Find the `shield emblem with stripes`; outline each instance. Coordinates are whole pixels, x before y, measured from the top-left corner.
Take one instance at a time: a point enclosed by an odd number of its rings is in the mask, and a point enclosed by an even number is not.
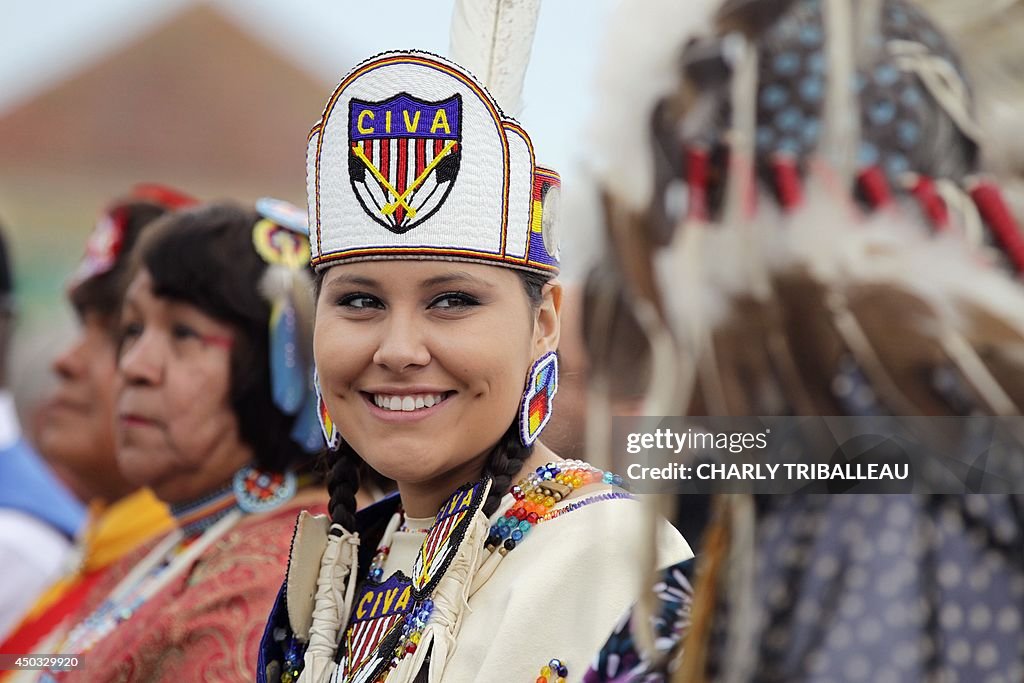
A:
[[[375,681],[383,667],[391,662],[400,636],[404,619],[415,607],[410,580],[399,571],[383,583],[367,581],[359,592],[351,620],[346,630],[344,640],[344,654],[338,668],[340,681],[344,683],[366,683]]]
[[[444,100],[429,102],[403,92],[393,97],[375,103],[352,98],[349,105],[349,171],[353,189],[362,207],[373,220],[396,234],[403,234],[432,216],[448,197],[458,174],[461,161],[461,130],[462,100],[459,94]]]
[[[443,505],[436,516],[435,521],[423,542],[414,562],[413,573],[413,583],[414,595],[418,599],[430,594],[444,573],[465,537],[476,513],[481,507],[490,487],[490,479],[486,478],[478,482],[460,487]]]

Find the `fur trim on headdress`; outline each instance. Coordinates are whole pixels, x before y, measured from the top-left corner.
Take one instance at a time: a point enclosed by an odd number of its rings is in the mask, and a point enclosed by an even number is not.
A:
[[[688,39],[710,28],[713,12],[719,3],[715,0],[694,0],[683,2],[672,0],[642,0],[634,2],[622,1],[609,18],[604,63],[600,68],[597,86],[606,103],[592,125],[593,152],[590,159],[604,185],[626,206],[638,211],[649,204],[653,190],[653,165],[651,161],[650,123],[655,103],[674,89],[678,83],[680,53]]]

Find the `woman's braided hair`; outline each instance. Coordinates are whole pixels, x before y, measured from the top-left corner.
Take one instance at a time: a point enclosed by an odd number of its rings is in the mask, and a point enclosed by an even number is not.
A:
[[[355,531],[356,494],[360,485],[360,468],[361,458],[347,442],[343,440],[337,452],[327,451],[326,456],[329,467],[327,482],[329,497],[329,511],[332,522],[349,531]]]
[[[496,511],[502,498],[509,489],[525,463],[532,453],[533,446],[524,447],[520,441],[518,425],[515,420],[492,450],[484,469],[484,475],[492,478],[492,486],[482,509],[485,515],[489,517]]]
[[[360,485],[360,470],[365,464],[357,452],[343,439],[338,451],[326,451],[326,463],[328,467],[327,482],[329,497],[329,510],[332,522],[350,531],[355,530],[356,493]],[[532,447],[524,447],[519,439],[518,416],[493,448],[482,473],[493,479],[492,487],[482,510],[488,517],[495,512],[502,498],[532,452]],[[542,291],[549,278],[530,271],[516,271],[522,282],[532,310],[536,311],[543,299]],[[318,275],[316,282],[317,300],[325,271],[324,271]]]

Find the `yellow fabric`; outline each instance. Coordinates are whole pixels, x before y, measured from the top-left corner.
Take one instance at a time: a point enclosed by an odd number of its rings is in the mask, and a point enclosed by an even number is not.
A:
[[[110,505],[98,500],[90,502],[88,517],[78,540],[75,551],[80,557],[78,565],[44,592],[27,614],[26,619],[35,618],[63,596],[84,575],[105,568],[145,542],[174,528],[174,521],[166,504],[162,502],[148,489],[141,489]]]

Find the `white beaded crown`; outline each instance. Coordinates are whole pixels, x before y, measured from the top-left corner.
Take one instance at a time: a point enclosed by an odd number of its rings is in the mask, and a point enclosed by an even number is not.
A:
[[[475,261],[556,275],[559,249],[556,225],[560,188],[559,175],[536,165],[531,140],[520,125],[504,115],[486,89],[468,72],[448,60],[423,52],[394,52],[376,56],[358,65],[342,80],[310,134],[307,152],[307,174],[312,263],[318,270],[342,262],[381,259],[425,259]]]

